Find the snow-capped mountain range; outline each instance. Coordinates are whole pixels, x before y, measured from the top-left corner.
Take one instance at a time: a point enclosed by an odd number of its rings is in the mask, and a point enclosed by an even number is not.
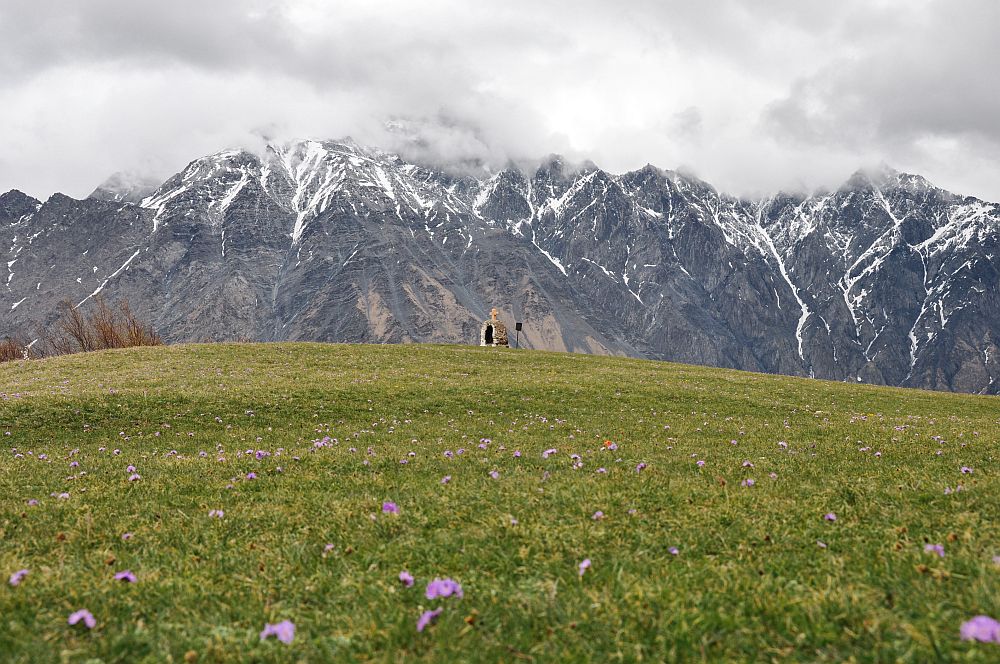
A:
[[[504,321],[523,321],[522,347],[628,355],[829,379],[996,394],[1000,384],[1000,305],[998,289],[1000,205],[939,190],[921,177],[892,171],[858,172],[836,191],[811,195],[780,194],[754,201],[727,196],[695,177],[650,166],[617,176],[589,164],[572,168],[555,156],[528,172],[514,167],[481,178],[459,177],[347,141],[302,141],[268,148],[263,156],[235,149],[197,159],[160,186],[132,177],[115,176],[83,201],[56,194],[43,203],[14,190],[0,197],[0,246],[7,275],[0,272],[0,334],[25,333],[52,321],[60,299],[84,306],[96,293],[125,297],[172,342],[234,339],[476,343],[480,322],[495,305]]]

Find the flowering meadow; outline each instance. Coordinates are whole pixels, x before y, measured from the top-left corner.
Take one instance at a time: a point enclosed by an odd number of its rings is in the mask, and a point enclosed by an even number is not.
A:
[[[292,344],[219,344],[127,349],[0,365],[0,660],[7,662],[564,661],[1000,661],[1000,485],[997,468],[1000,409],[995,398],[879,388],[623,359],[468,347]]]

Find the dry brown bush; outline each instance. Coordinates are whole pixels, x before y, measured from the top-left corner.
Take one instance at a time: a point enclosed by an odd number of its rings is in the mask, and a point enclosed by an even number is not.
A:
[[[18,337],[8,337],[0,340],[0,362],[5,362],[18,360],[29,359],[34,356],[30,347],[24,340]]]
[[[79,306],[75,307],[68,300],[59,303],[59,317],[55,323],[40,334],[47,355],[57,355],[117,348],[163,345],[162,339],[152,326],[141,321],[135,316],[126,300],[121,300],[112,306],[103,297],[97,296],[90,314],[84,314]]]

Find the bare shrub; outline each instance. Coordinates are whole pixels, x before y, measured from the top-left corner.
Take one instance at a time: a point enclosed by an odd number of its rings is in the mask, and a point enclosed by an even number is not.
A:
[[[77,307],[73,307],[69,301],[65,300],[58,304],[60,315],[55,327],[56,341],[54,345],[57,354],[63,354],[92,351],[96,349],[93,335],[87,320]]]
[[[29,345],[22,339],[18,337],[6,337],[0,341],[0,362],[4,362],[34,358],[34,355]]]
[[[139,320],[132,311],[126,299],[111,305],[102,296],[94,297],[94,304],[89,314],[84,314],[79,306],[74,307],[71,302],[65,300],[59,304],[59,317],[53,325],[40,332],[43,345],[49,355],[57,355],[117,348],[163,345],[162,339],[152,326]]]
[[[90,314],[88,322],[91,330],[94,344],[101,349],[120,348],[125,346],[122,330],[123,324],[119,322],[117,312],[111,308],[103,298],[96,298],[94,311]]]
[[[124,334],[123,343],[125,347],[150,346],[164,345],[162,338],[151,325],[141,322],[132,312],[127,300],[121,300],[118,304],[118,309],[121,316],[122,326]]]

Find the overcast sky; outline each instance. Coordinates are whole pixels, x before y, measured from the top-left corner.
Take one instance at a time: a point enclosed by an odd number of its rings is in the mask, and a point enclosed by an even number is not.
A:
[[[494,166],[559,152],[619,172],[651,163],[664,168],[686,167],[727,192],[750,195],[775,190],[837,186],[859,167],[884,162],[956,191],[1000,202],[1000,3],[993,0],[717,0],[709,3],[686,0],[505,0],[498,2],[415,0],[2,0],[0,12],[0,192],[16,187],[43,199],[57,190],[82,198],[113,171],[130,170],[165,178],[193,159],[229,146],[259,149],[265,141],[352,136],[361,142],[401,150],[399,135],[383,129],[390,119],[420,137],[428,161],[483,159]]]

